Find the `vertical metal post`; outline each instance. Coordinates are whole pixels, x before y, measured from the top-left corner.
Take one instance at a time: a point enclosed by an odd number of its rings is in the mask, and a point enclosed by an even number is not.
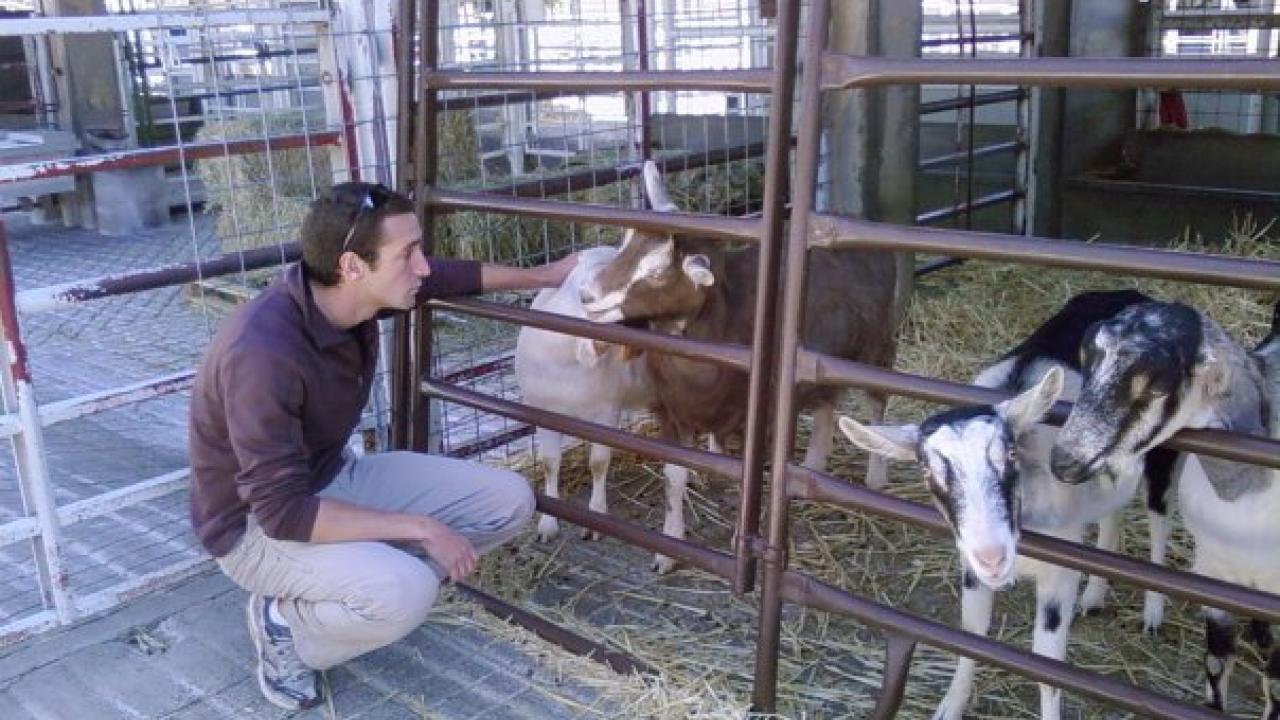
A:
[[[636,50],[638,61],[638,66],[641,71],[650,71],[649,44],[649,15],[647,7],[647,0],[636,0]],[[639,93],[640,102],[639,113],[640,160],[646,160],[651,157],[652,147],[650,132],[651,102],[651,94],[647,91],[643,91]]]
[[[410,448],[424,452],[429,446],[430,422],[429,404],[421,392],[420,381],[430,369],[433,343],[432,332],[431,311],[424,307],[414,312],[414,351],[411,364],[413,371],[408,383],[409,433]],[[420,95],[414,144],[415,197],[422,198],[426,187],[435,183],[438,157],[438,91],[424,87],[419,80],[418,88]],[[420,64],[424,74],[436,70],[439,65],[439,0],[421,0],[421,51]],[[435,239],[434,210],[422,205],[420,212],[425,249],[429,253],[433,252]]]
[[[6,386],[11,382],[11,395],[15,401],[22,430],[13,440],[19,471],[19,483],[35,514],[40,534],[36,546],[36,559],[44,582],[45,602],[52,601],[60,624],[66,624],[75,619],[76,611],[71,593],[69,576],[62,563],[60,526],[44,449],[42,427],[19,325],[11,260],[5,223],[0,222],[0,325],[5,343],[6,367]]]
[[[786,570],[789,514],[786,469],[792,451],[796,422],[796,369],[808,260],[808,227],[814,199],[821,123],[821,70],[823,53],[828,41],[829,0],[815,0],[811,3],[798,130],[797,157],[790,228],[785,264],[778,364],[771,458],[773,481],[770,486],[770,517],[764,556],[764,568],[752,706],[758,711],[771,712],[776,704],[777,669],[780,629],[782,574]],[[783,2],[779,13],[796,4]],[[781,53],[776,53],[775,63],[782,62]]]
[[[744,439],[744,474],[742,480],[740,510],[736,534],[734,592],[740,594],[750,591],[755,586],[753,545],[759,531],[761,489],[768,431],[770,388],[776,356],[777,295],[786,199],[788,194],[792,115],[797,59],[799,9],[796,3],[784,3],[780,6],[775,35],[774,72],[770,97],[771,109],[766,145],[763,232],[758,269],[751,370],[748,389],[748,409]]]
[[[417,186],[417,168],[414,161],[415,124],[420,75],[415,64],[417,6],[414,0],[399,0],[399,15],[396,36],[397,64],[399,68],[397,103],[397,142],[396,187],[402,193],[413,196]],[[408,446],[409,376],[411,325],[409,314],[398,314],[393,321],[391,364],[391,409],[389,447],[402,450]],[[418,215],[421,223],[425,209],[420,205]]]
[[[1013,206],[1012,233],[1022,235],[1032,235],[1029,209],[1033,203],[1031,179],[1030,145],[1032,122],[1032,108],[1039,104],[1039,86],[1027,89],[1015,102],[1015,139],[1018,144],[1015,154],[1015,189],[1020,193]],[[1019,38],[1020,58],[1031,58],[1035,56],[1032,34],[1036,26],[1034,18],[1035,2],[1031,0],[1019,0]]]

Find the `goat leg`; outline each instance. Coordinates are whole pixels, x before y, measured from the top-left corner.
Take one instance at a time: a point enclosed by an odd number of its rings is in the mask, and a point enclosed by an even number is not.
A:
[[[986,635],[989,629],[993,610],[995,591],[980,583],[972,571],[965,567],[962,578],[961,609],[961,622],[964,629],[975,634]],[[933,716],[933,720],[961,720],[969,702],[976,668],[975,660],[961,655],[957,661],[956,669],[946,694]]]
[[[545,468],[544,495],[559,499],[559,475],[562,452],[562,437],[559,432],[538,426],[536,430],[536,443],[542,455]],[[538,539],[543,542],[548,542],[558,534],[559,528],[557,518],[543,513],[538,520]]]
[[[1206,652],[1204,657],[1207,703],[1210,707],[1221,711],[1226,709],[1230,673],[1234,664],[1235,626],[1233,616],[1217,608],[1204,607],[1205,619]]]

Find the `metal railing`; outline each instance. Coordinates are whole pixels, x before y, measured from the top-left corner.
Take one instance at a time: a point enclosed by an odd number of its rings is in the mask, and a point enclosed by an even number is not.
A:
[[[852,485],[792,464],[798,382],[864,387],[951,404],[993,401],[1004,397],[1000,392],[909,376],[810,353],[798,345],[809,249],[817,247],[928,251],[963,257],[1123,273],[1280,291],[1280,263],[1102,245],[1079,244],[958,231],[906,228],[815,213],[822,92],[894,84],[939,83],[1101,88],[1188,87],[1280,89],[1280,64],[1272,62],[1059,59],[977,60],[905,60],[847,56],[826,51],[829,0],[815,0],[809,9],[794,183],[787,182],[792,100],[799,56],[799,3],[780,3],[773,71],[580,73],[438,72],[431,41],[425,45],[413,148],[402,148],[401,167],[414,166],[413,183],[426,215],[462,209],[589,222],[760,243],[753,346],[728,347],[473,301],[433,301],[432,307],[690,357],[750,373],[744,456],[740,459],[675,445],[480,394],[428,376],[423,358],[429,357],[430,322],[418,320],[417,362],[409,376],[422,379],[396,407],[400,423],[418,428],[401,436],[407,446],[422,442],[422,393],[699,470],[741,478],[742,501],[733,555],[712,550],[540,495],[541,511],[683,561],[731,581],[739,593],[755,589],[755,563],[763,563],[753,703],[762,712],[775,708],[781,609],[787,601],[852,616],[885,632],[888,648],[882,691],[874,717],[893,717],[901,701],[915,645],[922,642],[1143,715],[1171,718],[1221,718],[1219,713],[879,604],[788,569],[788,507],[793,500],[823,501],[945,532],[941,518],[930,508]],[[772,93],[774,110],[768,128],[764,216],[759,221],[684,213],[668,214],[433,190],[437,93],[444,88],[542,92],[606,92],[692,88]],[[1027,532],[1019,549],[1030,556],[1266,620],[1280,620],[1280,597]],[[1280,468],[1280,442],[1219,432],[1182,431],[1168,446]],[[761,532],[762,477],[766,459],[777,470],[769,498],[769,525]],[[418,7],[424,36],[431,38],[439,3],[422,0]],[[781,239],[787,187],[793,187],[789,239]]]

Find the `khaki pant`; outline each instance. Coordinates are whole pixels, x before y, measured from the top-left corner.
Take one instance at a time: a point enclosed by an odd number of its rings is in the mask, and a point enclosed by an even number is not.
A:
[[[290,625],[300,658],[312,669],[325,669],[398,640],[423,623],[436,598],[443,573],[435,566],[383,542],[305,543],[269,539],[250,518],[248,531],[228,555],[218,559],[219,566],[235,582],[246,590],[277,598],[282,615]],[[527,482],[518,474],[477,463],[409,452],[390,452],[350,460],[319,496],[383,510],[429,515],[466,536],[481,554],[514,537],[534,512],[534,498]]]

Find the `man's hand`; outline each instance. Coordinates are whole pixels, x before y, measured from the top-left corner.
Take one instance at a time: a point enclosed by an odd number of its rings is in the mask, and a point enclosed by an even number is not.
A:
[[[546,287],[557,287],[561,285],[576,266],[580,255],[577,251],[559,260],[546,265],[542,268],[546,273]]]
[[[431,559],[437,563],[448,575],[449,580],[458,582],[468,576],[474,569],[478,560],[478,554],[469,540],[445,524],[433,519],[423,517],[423,533],[418,541]]]

